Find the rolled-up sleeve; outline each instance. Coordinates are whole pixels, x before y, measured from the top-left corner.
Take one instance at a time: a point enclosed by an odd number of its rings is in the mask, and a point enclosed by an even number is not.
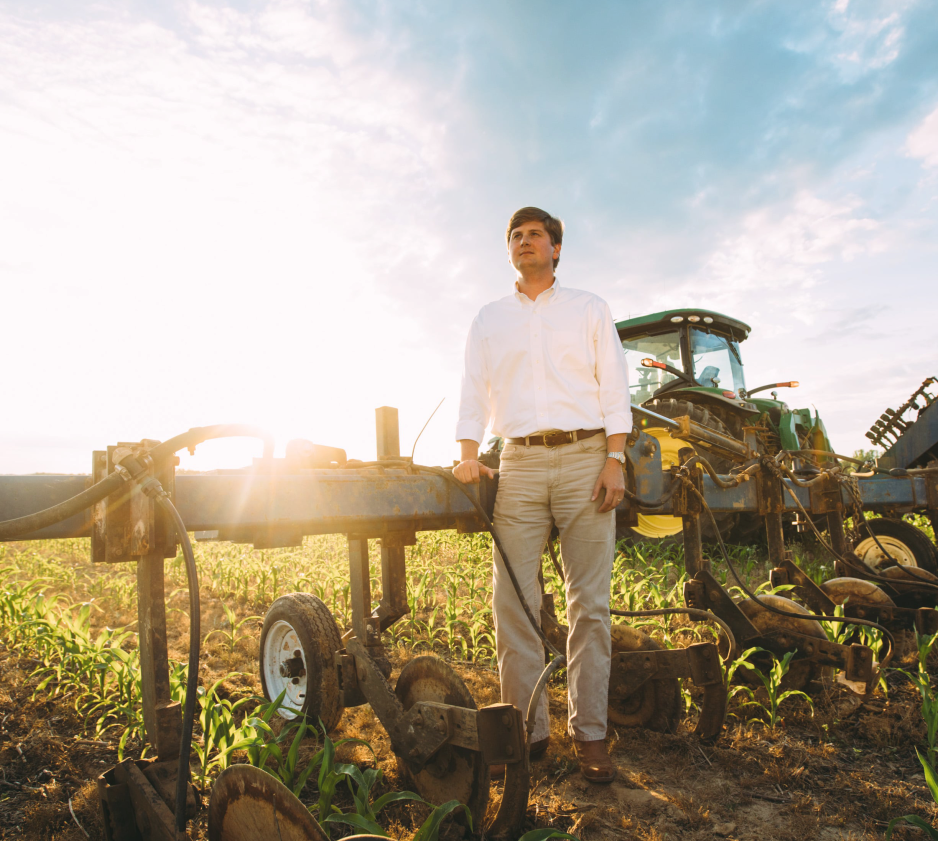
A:
[[[632,422],[628,369],[625,356],[617,334],[611,312],[606,304],[602,303],[598,316],[595,335],[596,349],[596,378],[600,388],[600,403],[606,436],[631,432]]]
[[[491,410],[491,396],[489,379],[483,344],[482,329],[478,315],[473,322],[466,343],[458,418],[456,429],[456,440],[468,439],[481,443],[490,420]]]

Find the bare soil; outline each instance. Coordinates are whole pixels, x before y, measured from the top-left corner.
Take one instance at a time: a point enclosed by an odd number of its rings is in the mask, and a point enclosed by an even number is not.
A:
[[[901,675],[891,673],[888,699],[880,691],[861,699],[839,684],[816,690],[814,715],[803,701],[786,703],[783,723],[773,731],[758,723],[746,723],[746,712],[736,707],[720,740],[706,745],[693,735],[694,717],[684,721],[676,734],[610,728],[609,741],[619,776],[607,786],[587,784],[578,772],[570,739],[565,733],[566,691],[562,683],[549,688],[552,721],[551,744],[546,756],[535,763],[526,828],[552,826],[584,839],[788,839],[792,841],[882,838],[890,818],[914,813],[934,823],[937,816],[914,750],[925,738],[918,694]],[[104,839],[94,779],[117,761],[117,735],[88,740],[68,698],[31,700],[34,686],[27,679],[35,664],[0,644],[0,839]],[[202,647],[202,682],[208,685],[223,674],[243,672],[225,682],[224,691],[232,697],[258,692],[256,639],[241,642],[232,654],[217,637]],[[368,706],[347,710],[333,739],[353,736],[370,742],[385,773],[384,790],[405,789],[384,731]],[[499,701],[497,673],[474,664],[453,663],[480,706]],[[393,838],[409,838],[428,812],[424,807],[396,803],[381,814]],[[183,660],[187,651],[185,618],[171,611],[170,656]],[[206,632],[224,620],[220,601],[203,600],[203,626]],[[914,669],[914,641],[909,634],[899,638],[898,664]],[[395,676],[406,661],[420,652],[393,649],[389,653]],[[371,755],[361,747],[341,752],[342,761],[371,762]],[[205,809],[192,830],[192,838],[206,838]],[[921,837],[916,830],[897,828],[896,839]],[[350,797],[341,789],[336,803],[345,810],[352,806]],[[492,785],[490,810],[498,804],[501,783]],[[239,615],[255,614],[257,606],[240,606]],[[134,617],[110,615],[111,626]],[[141,745],[129,745],[128,755],[138,755]],[[317,746],[310,739],[307,754]],[[183,605],[184,593],[174,598]]]

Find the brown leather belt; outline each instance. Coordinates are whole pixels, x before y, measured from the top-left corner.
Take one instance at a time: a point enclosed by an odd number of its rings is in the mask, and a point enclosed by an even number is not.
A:
[[[545,446],[550,448],[587,439],[604,432],[604,429],[595,429],[593,430],[577,430],[569,432],[556,431],[547,433],[543,435],[534,435],[521,438],[506,438],[504,442],[515,445],[536,446]]]

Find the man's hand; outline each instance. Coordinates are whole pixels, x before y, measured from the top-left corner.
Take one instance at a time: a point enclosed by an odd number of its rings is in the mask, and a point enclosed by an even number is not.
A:
[[[605,513],[614,509],[624,499],[625,483],[622,467],[616,459],[607,458],[604,466],[594,486],[590,501],[595,501],[600,495],[601,491],[605,488],[605,497],[599,509],[599,513]]]
[[[476,459],[467,459],[462,461],[454,468],[453,473],[454,477],[463,483],[476,484],[480,483],[481,475],[485,475],[489,478],[494,478],[494,471]]]

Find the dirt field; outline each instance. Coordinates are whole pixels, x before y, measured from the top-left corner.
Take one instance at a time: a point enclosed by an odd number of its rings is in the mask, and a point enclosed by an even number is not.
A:
[[[754,719],[756,712],[734,700],[725,732],[715,744],[703,744],[693,734],[693,711],[675,734],[610,728],[609,739],[620,774],[612,786],[589,785],[580,778],[565,729],[566,703],[562,676],[549,687],[553,739],[546,757],[535,762],[527,828],[552,826],[584,839],[826,839],[882,837],[890,818],[914,813],[932,822],[937,818],[914,748],[924,744],[925,730],[918,692],[900,672],[888,672],[888,698],[880,691],[861,699],[839,684],[815,692],[813,716],[806,702],[792,698],[781,706],[783,721],[774,730]],[[103,839],[94,778],[117,761],[118,727],[95,736],[68,696],[50,697],[49,688],[37,693],[36,660],[0,632],[0,839]],[[136,608],[128,596],[131,571],[90,566],[79,541],[52,544],[7,546],[0,560],[5,588],[15,586],[44,563],[53,588],[77,602],[95,591],[104,610],[93,613],[92,627],[132,625]],[[257,677],[257,620],[250,620],[239,629],[245,637],[233,646],[217,634],[203,645],[201,681],[205,686],[228,674],[219,696],[234,698],[261,691]],[[387,737],[368,706],[347,710],[333,739],[353,736],[370,742],[385,773],[382,792],[404,788]],[[203,629],[230,628],[222,606],[228,603],[239,619],[263,614],[276,588],[262,600],[219,595],[225,589],[217,582],[203,586]],[[433,644],[465,680],[480,706],[498,701],[497,675],[489,662],[460,662],[442,632]],[[423,806],[393,804],[380,815],[391,837],[409,838],[429,811]],[[187,656],[185,594],[170,587],[170,658],[181,662]],[[407,660],[429,649],[416,636],[389,649],[395,676]],[[915,640],[910,633],[902,636],[896,665],[916,669]],[[340,753],[345,761],[369,764],[370,753],[359,747]],[[335,802],[344,812],[352,806],[350,794],[341,785]],[[435,564],[464,562],[464,556],[437,552]],[[753,580],[766,580],[757,557],[748,572]],[[191,834],[205,838],[205,810]],[[898,827],[894,838],[921,837],[917,831]],[[127,743],[128,756],[139,755],[142,745],[134,738]],[[500,798],[500,784],[493,784],[490,810]],[[354,833],[350,828],[333,828],[334,839]],[[203,557],[203,582],[210,578],[212,565]],[[315,785],[309,785],[303,801],[315,802]],[[316,740],[309,740],[302,756],[315,752]],[[415,604],[416,613],[426,616],[426,608]]]

